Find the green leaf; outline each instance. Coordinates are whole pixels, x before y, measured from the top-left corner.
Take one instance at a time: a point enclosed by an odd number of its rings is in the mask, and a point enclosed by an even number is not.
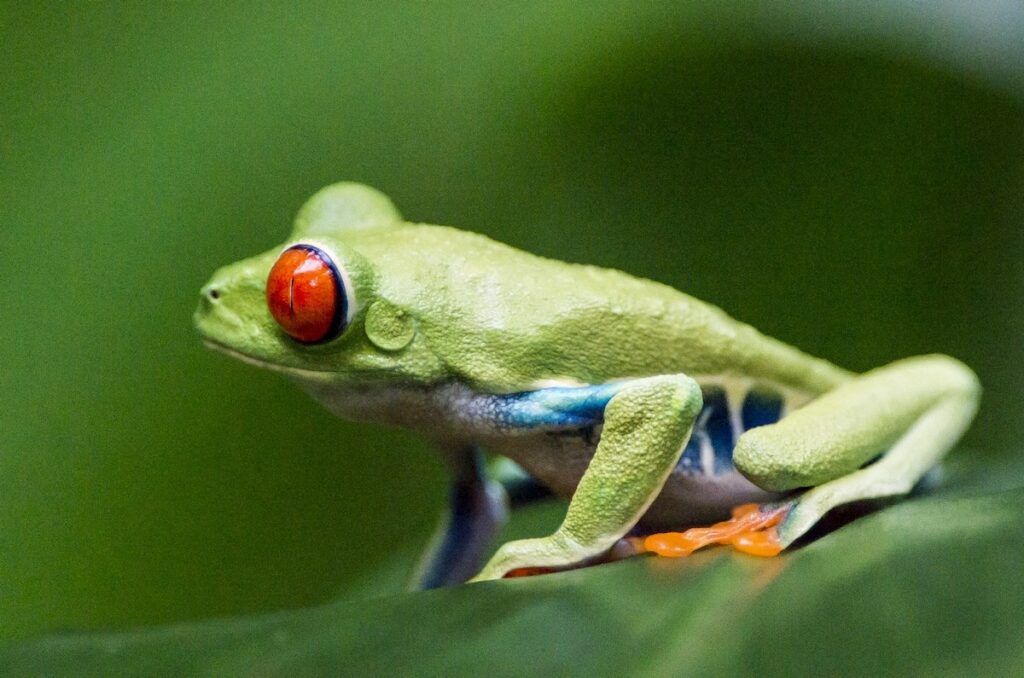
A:
[[[679,560],[645,557],[572,572],[366,600],[346,600],[325,606],[252,617],[222,619],[110,634],[59,634],[12,647],[0,657],[2,675],[258,675],[262,676],[416,674],[430,675],[587,674],[710,675],[832,673],[863,675],[1012,674],[1024,669],[1024,635],[1020,623],[1024,600],[1024,549],[1024,492],[1019,465],[957,475],[945,489],[876,511],[778,559],[756,559],[718,548]]]
[[[346,599],[327,609],[360,625],[367,646],[399,664],[434,668],[456,660],[450,645],[510,672],[529,660],[584,667],[658,666],[655,639],[632,629],[664,604],[697,605],[706,589],[692,569],[733,563],[722,553],[656,566],[677,572],[663,593],[632,591],[652,577],[644,561],[550,579],[577,589],[568,603],[543,580],[476,588],[470,599],[525,628],[502,649],[461,640],[505,633],[443,595],[363,601],[401,588],[405,572],[428,535],[446,491],[441,466],[415,435],[336,420],[285,381],[205,350],[189,323],[199,288],[216,267],[281,243],[301,203],[327,183],[350,178],[382,188],[408,218],[465,227],[545,256],[621,269],[683,289],[769,334],[850,369],[865,370],[914,353],[948,352],[975,368],[985,387],[984,406],[964,443],[980,448],[979,468],[1016,452],[1024,427],[1018,412],[1024,360],[1024,275],[1024,4],[1007,2],[627,2],[616,0],[391,2],[333,1],[296,9],[293,3],[4,3],[0,8],[0,385],[0,646],[61,630],[131,629],[229,615],[235,619],[184,632],[205,638],[176,646],[125,634],[125,664],[145,674],[140,661],[217,666],[210,653],[253,631],[243,616]],[[1018,563],[1000,550],[973,549],[963,584],[983,591],[946,608],[945,630],[967,609],[1006,611]],[[823,647],[837,666],[848,643],[877,659],[890,628],[846,622],[858,631]],[[688,652],[713,653],[760,614],[742,607],[736,630],[705,623]],[[44,641],[82,673],[97,666],[75,653],[96,651],[95,637]],[[811,607],[796,643],[811,642],[837,611]],[[507,593],[561,607],[561,616],[509,610]],[[935,646],[890,651],[884,659],[929,667]],[[787,643],[756,627],[736,652]],[[968,635],[966,657],[1004,657],[1015,643],[981,651]],[[938,646],[960,649],[960,628],[940,636]],[[694,665],[740,666],[759,663],[748,656]],[[520,535],[544,533],[525,517],[512,526]],[[784,561],[802,564],[831,537]],[[993,479],[975,476],[975,493],[993,493]],[[40,645],[12,650],[18,668]],[[399,531],[409,550],[396,554],[390,536]],[[1009,621],[992,616],[981,626],[1005,630]],[[386,609],[410,624],[382,624]],[[340,636],[340,625],[323,616],[316,621]],[[670,615],[666,648],[680,630]],[[443,614],[446,635],[429,633]]]

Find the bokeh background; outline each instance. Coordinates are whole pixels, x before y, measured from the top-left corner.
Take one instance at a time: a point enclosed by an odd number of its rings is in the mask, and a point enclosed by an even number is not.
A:
[[[189,324],[198,289],[214,268],[281,242],[298,207],[317,188],[340,179],[362,180],[387,192],[409,219],[463,226],[544,255],[614,267],[679,287],[784,340],[858,371],[925,351],[948,352],[974,366],[987,389],[982,412],[957,455],[994,466],[1021,447],[1020,385],[1024,371],[1024,9],[1016,2],[708,3],[557,2],[115,3],[0,3],[0,576],[0,642],[45,631],[120,627],[302,606],[370,590],[395,590],[430,532],[445,495],[444,476],[425,443],[406,433],[336,421],[282,379],[203,350]]]

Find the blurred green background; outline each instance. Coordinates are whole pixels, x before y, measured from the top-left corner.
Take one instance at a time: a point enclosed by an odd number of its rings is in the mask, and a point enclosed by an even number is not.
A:
[[[600,2],[429,3],[1,3],[0,8],[0,603],[0,641],[57,629],[121,627],[312,604],[361,587],[394,588],[397,577],[375,577],[389,568],[402,575],[430,532],[445,495],[443,474],[424,442],[404,433],[336,421],[282,379],[203,350],[189,321],[199,287],[215,267],[277,244],[304,198],[332,180],[357,179],[386,191],[409,219],[464,226],[543,255],[616,267],[679,287],[784,340],[858,371],[918,352],[947,351],[975,367],[986,388],[984,407],[959,454],[978,464],[997,463],[1024,434],[1019,398],[1024,360],[1024,10],[1016,3],[700,3]]]

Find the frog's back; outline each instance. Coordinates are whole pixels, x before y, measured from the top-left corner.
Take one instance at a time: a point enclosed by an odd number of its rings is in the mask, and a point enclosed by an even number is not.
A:
[[[553,382],[596,383],[647,375],[685,373],[699,380],[752,380],[809,396],[826,391],[850,376],[847,372],[768,337],[715,307],[669,287],[615,270],[551,260],[524,252],[474,233],[447,227],[413,224],[402,227],[355,233],[352,242],[380,271],[384,294],[409,308],[421,310],[421,330],[457,378],[484,390],[510,392]]]

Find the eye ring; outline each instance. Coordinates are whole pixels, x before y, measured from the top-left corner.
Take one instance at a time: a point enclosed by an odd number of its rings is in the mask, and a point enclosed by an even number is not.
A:
[[[272,316],[285,333],[297,342],[308,345],[324,343],[333,340],[345,330],[348,320],[349,296],[344,277],[328,254],[318,247],[307,244],[296,244],[284,250],[271,269],[266,282],[266,301]]]

